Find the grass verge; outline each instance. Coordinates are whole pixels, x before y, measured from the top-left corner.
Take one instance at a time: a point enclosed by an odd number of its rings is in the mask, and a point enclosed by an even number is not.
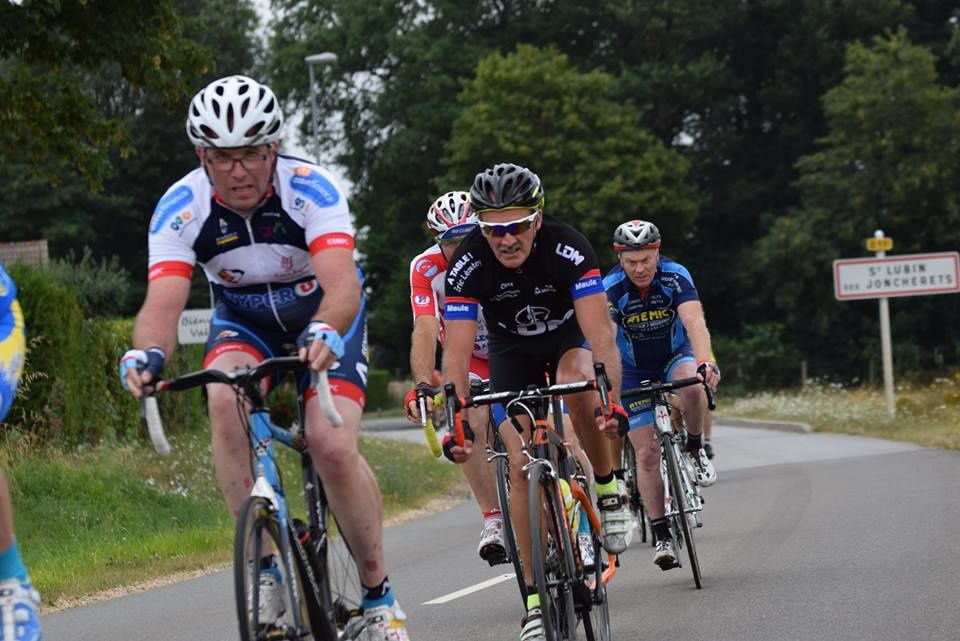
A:
[[[724,399],[718,408],[717,415],[806,422],[816,431],[852,434],[914,443],[937,448],[960,449],[960,372],[950,377],[936,378],[929,382],[905,382],[898,384],[896,391],[896,417],[891,419],[887,413],[883,389],[873,388],[846,388],[835,384],[812,383],[798,390],[759,393],[739,398]]]
[[[228,563],[232,554],[233,524],[221,500],[213,472],[206,432],[176,436],[173,457],[161,458],[146,446],[109,447],[71,453],[49,451],[22,457],[8,455],[6,463],[15,510],[15,526],[26,563],[47,604],[55,607],[78,597],[179,572]],[[361,450],[380,482],[386,518],[417,508],[442,495],[460,491],[461,476],[454,466],[438,464],[421,444],[361,438]],[[293,453],[282,448],[281,464],[294,513],[303,512],[302,489],[291,493],[290,488],[299,486],[299,464]]]

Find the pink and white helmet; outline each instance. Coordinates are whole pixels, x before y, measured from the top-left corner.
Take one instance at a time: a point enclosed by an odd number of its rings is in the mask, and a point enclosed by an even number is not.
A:
[[[469,200],[469,193],[464,191],[450,191],[436,199],[427,212],[426,223],[429,230],[441,241],[458,239],[467,235],[476,225],[478,221],[477,216],[472,210]]]

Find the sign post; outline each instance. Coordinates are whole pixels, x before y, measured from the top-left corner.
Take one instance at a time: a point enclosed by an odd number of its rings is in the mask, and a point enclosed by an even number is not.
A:
[[[892,345],[890,329],[889,302],[888,297],[881,297],[879,301],[879,318],[881,338],[881,349],[885,396],[887,412],[890,419],[895,417],[895,405],[892,356]],[[885,244],[878,242],[874,244],[877,248],[876,257],[881,258],[886,257]],[[882,230],[875,230],[873,240],[880,241],[885,238]],[[892,249],[892,240],[889,244]],[[868,239],[868,248],[870,243]]]
[[[866,240],[867,250],[875,252],[875,258],[839,259],[834,261],[834,277],[835,297],[839,300],[879,299],[879,312],[882,360],[887,413],[891,418],[895,416],[895,408],[891,336],[888,298],[929,294],[943,294],[960,292],[960,253],[950,252],[903,255],[887,257],[885,253],[894,247],[892,239],[883,235],[883,230],[875,230],[874,237]]]

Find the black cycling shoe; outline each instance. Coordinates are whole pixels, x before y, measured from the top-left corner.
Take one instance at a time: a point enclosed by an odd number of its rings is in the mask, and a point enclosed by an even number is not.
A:
[[[704,441],[703,446],[704,451],[708,459],[712,460],[714,458],[714,454],[713,450],[712,445],[709,441]]]
[[[484,561],[488,562],[489,566],[494,566],[507,563],[509,560],[505,548],[498,543],[492,543],[483,547],[478,551],[479,555]]]

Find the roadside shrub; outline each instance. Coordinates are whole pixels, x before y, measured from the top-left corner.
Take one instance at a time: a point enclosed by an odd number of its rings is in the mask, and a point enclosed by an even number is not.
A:
[[[778,323],[762,323],[746,327],[740,337],[733,338],[714,336],[712,340],[715,354],[722,371],[724,389],[729,385],[746,389],[758,389],[768,387],[780,388],[798,385],[800,381],[800,365],[802,356],[785,335],[784,325]]]
[[[130,273],[121,267],[117,256],[96,262],[89,247],[84,247],[83,254],[78,260],[74,252],[70,251],[65,258],[52,261],[41,269],[48,271],[54,280],[67,286],[68,290],[74,294],[85,318],[110,318],[118,316],[126,309],[131,294]]]
[[[5,426],[5,438],[9,440],[27,436],[38,441],[70,447],[104,442],[129,441],[136,439],[140,429],[139,406],[120,385],[116,362],[130,344],[131,321],[85,318],[75,294],[50,271],[14,263],[9,270],[18,287],[18,298],[24,311],[28,346],[23,378]],[[162,413],[170,430],[174,432],[203,424],[203,410],[198,392],[167,395],[161,403]],[[179,349],[168,365],[168,372],[184,372],[200,366],[200,346],[190,346],[194,349]]]
[[[367,394],[365,408],[369,410],[377,410],[384,409],[392,405],[391,399],[388,390],[388,386],[390,378],[389,371],[380,369],[368,369]]]

